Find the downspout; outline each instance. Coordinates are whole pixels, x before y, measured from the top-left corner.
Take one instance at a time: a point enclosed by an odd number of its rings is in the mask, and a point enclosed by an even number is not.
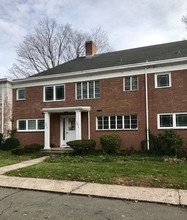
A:
[[[148,100],[148,89],[147,74],[147,70],[145,67],[144,71],[145,77],[145,90],[146,106],[146,136],[147,146],[147,150],[151,149],[150,148],[150,144],[149,131],[149,108],[148,103],[149,105]]]
[[[88,111],[88,138],[90,141],[90,111]]]
[[[2,106],[2,110],[1,115],[2,113],[1,118],[2,116],[1,124],[2,122],[1,128],[1,132],[3,135],[4,131],[4,89],[3,84],[2,82],[2,87],[1,98]]]

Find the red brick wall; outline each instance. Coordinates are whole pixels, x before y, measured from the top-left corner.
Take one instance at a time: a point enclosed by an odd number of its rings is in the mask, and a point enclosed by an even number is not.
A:
[[[122,149],[133,147],[138,150],[140,147],[140,142],[145,139],[145,130],[146,126],[145,117],[145,83],[144,74],[139,76],[139,90],[130,92],[128,91],[123,92],[123,78],[121,77],[100,80],[101,94],[101,98],[97,99],[83,100],[75,100],[75,83],[66,83],[65,88],[66,93],[65,101],[55,102],[43,102],[43,87],[30,87],[26,88],[26,101],[16,101],[16,89],[13,93],[13,111],[14,127],[16,127],[16,120],[21,119],[40,118],[44,117],[41,111],[42,108],[81,106],[91,106],[90,119],[91,129],[91,139],[95,139],[97,142],[97,148],[101,148],[99,141],[100,136],[105,133],[119,133],[122,139]],[[155,89],[154,84],[154,74],[149,74],[148,77],[149,105],[149,114],[150,130],[157,135],[157,113],[172,112],[170,113],[185,111],[187,112],[187,71],[178,71],[172,73],[172,87],[163,89]],[[138,131],[96,131],[96,116],[123,115],[128,114],[138,114]],[[51,142],[59,146],[60,134],[60,114],[51,115]],[[39,133],[17,133],[17,136],[20,140],[22,144],[33,142],[43,142],[44,131]],[[88,118],[87,113],[82,113],[82,138],[87,138],[88,134],[88,129],[87,124]],[[176,130],[185,137],[187,136],[187,130]]]
[[[160,113],[172,113],[183,112],[187,112],[187,70],[182,70],[184,71],[176,71],[172,72],[171,77],[171,82],[172,86],[168,88],[155,88],[154,81],[154,74],[152,74],[148,75],[149,87],[148,89],[149,93],[149,122],[150,130],[155,134],[159,134],[157,133],[163,131],[162,129],[158,130],[157,127],[157,114]],[[183,136],[183,138],[187,143],[187,132],[186,128],[185,130],[176,129],[176,132]]]

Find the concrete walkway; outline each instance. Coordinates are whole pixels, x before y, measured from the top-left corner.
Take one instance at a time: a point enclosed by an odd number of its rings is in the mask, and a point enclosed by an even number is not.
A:
[[[90,183],[74,181],[68,181],[54,180],[34,178],[12,177],[1,175],[9,171],[39,163],[43,161],[47,157],[39,158],[4,167],[0,168],[0,187],[7,187],[25,189],[44,191],[64,193],[75,195],[81,195],[101,197],[106,198],[125,199],[130,200],[152,202],[169,204],[187,206],[187,190],[166,189],[162,188],[151,188],[137,187],[116,185],[102,184]]]
[[[37,164],[44,161],[47,157],[48,156],[44,156],[44,157],[34,159],[26,161],[21,162],[16,164],[11,165],[2,167],[0,167],[0,175],[9,171],[14,170],[21,168],[22,168],[36,164]]]

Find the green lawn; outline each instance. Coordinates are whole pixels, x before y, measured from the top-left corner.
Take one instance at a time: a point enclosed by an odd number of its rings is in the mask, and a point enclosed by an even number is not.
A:
[[[139,186],[161,187],[174,188],[187,189],[187,162],[179,163],[169,163],[163,162],[163,158],[155,157],[147,157],[139,155],[133,156],[119,156],[97,155],[93,155],[91,156],[52,156],[44,162],[40,164],[25,168],[14,171],[9,172],[8,175],[12,175],[17,176],[38,178],[36,177],[44,178],[62,180],[73,180],[91,182],[102,183],[117,184]]]
[[[6,151],[0,150],[0,167],[9,165],[21,162],[22,161],[23,161],[39,157],[40,155],[41,157],[41,153],[37,153],[24,155],[22,156],[13,155],[12,156],[11,151]]]

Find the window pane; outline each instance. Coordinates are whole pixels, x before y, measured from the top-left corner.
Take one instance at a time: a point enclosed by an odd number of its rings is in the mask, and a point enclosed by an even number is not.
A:
[[[173,116],[171,115],[160,115],[160,127],[173,127]]]
[[[93,82],[89,82],[89,98],[94,98],[94,83]]]
[[[53,87],[45,87],[45,99],[46,101],[53,100],[53,96],[54,98],[53,93]]]
[[[44,120],[42,119],[43,120],[38,120],[38,130],[44,130]]]
[[[87,99],[87,82],[83,82],[83,99]]]
[[[19,89],[18,92],[18,99],[25,99],[26,95],[25,97],[25,89]]]
[[[81,83],[77,83],[77,99],[81,99]]]
[[[105,116],[104,119],[104,129],[109,129],[109,123],[108,116]]]
[[[102,117],[97,117],[97,121],[98,129],[102,129]]]
[[[68,130],[70,131],[75,130],[75,118],[74,117],[72,118],[68,118]]]
[[[124,128],[126,129],[130,129],[130,116],[124,116]]]
[[[187,114],[176,114],[176,126],[182,127],[183,126],[187,126]]]
[[[116,129],[116,117],[114,116],[110,116],[110,129]]]
[[[18,130],[26,130],[26,120],[20,120],[18,123]]]
[[[131,115],[131,129],[137,129],[138,125],[137,127],[137,115]]]
[[[28,120],[28,130],[36,130],[36,120]]]
[[[169,86],[169,74],[164,74],[162,75],[157,75],[157,85],[158,87],[162,87]]]
[[[99,81],[95,81],[95,98],[99,98],[100,96],[100,82]]]
[[[136,76],[132,76],[132,90],[137,90],[138,88],[138,77]]]
[[[130,77],[125,77],[125,90],[128,91],[130,90]]]
[[[63,100],[64,98],[64,86],[56,86],[56,100]]]
[[[117,129],[122,129],[123,127],[122,120],[122,116],[117,116]]]

